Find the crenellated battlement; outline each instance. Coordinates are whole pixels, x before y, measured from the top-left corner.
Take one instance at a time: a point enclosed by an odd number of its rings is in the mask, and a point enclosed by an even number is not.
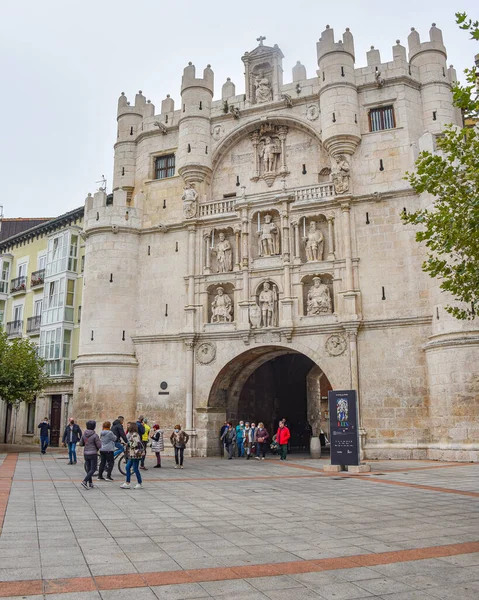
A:
[[[143,118],[155,115],[155,106],[150,102],[152,101],[146,99],[141,90],[135,95],[135,102],[133,106],[131,106],[124,92],[122,92],[119,98],[117,116],[119,118],[128,115],[134,115]]]
[[[321,37],[317,43],[317,53],[318,63],[327,54],[335,52],[345,52],[350,54],[354,60],[355,55],[354,44],[354,40],[349,28],[346,28],[345,32],[343,33],[342,40],[335,42],[334,35],[334,31],[328,24],[323,32],[322,31]]]
[[[182,78],[181,93],[183,93],[187,88],[198,87],[206,89],[213,95],[214,93],[214,73],[209,64],[203,71],[203,78],[196,78],[196,67],[190,62],[184,69]]]
[[[419,33],[413,28],[411,28],[411,32],[408,37],[409,59],[411,61],[421,53],[426,52],[441,52],[446,58],[447,56],[446,50],[443,41],[442,31],[433,23],[429,31],[429,41],[421,42]]]
[[[126,189],[118,189],[112,194],[108,195],[102,190],[97,191],[93,196],[89,193],[85,201],[84,228],[86,233],[93,229],[108,227],[112,227],[112,233],[117,233],[119,228],[140,229],[141,225],[145,198],[143,192],[137,193],[133,200]]]

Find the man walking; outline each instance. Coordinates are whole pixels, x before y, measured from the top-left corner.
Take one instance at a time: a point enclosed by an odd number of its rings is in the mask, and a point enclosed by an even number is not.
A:
[[[284,421],[280,421],[279,426],[277,432],[277,438],[276,440],[280,450],[280,460],[286,460],[288,449],[288,442],[290,438],[290,433],[289,428],[285,425]]]
[[[46,450],[49,444],[49,431],[51,427],[49,423],[49,420],[46,416],[44,419],[38,426],[40,430],[40,435],[41,453],[46,455]]]
[[[119,450],[123,449],[121,442],[122,440],[125,444],[129,443],[123,426],[124,420],[124,416],[119,416],[112,424],[111,430],[116,436],[115,448]]]
[[[82,436],[82,431],[79,426],[79,425],[75,423],[74,419],[70,417],[69,422],[65,430],[62,440],[63,445],[68,447],[69,459],[68,465],[77,464],[76,447]]]

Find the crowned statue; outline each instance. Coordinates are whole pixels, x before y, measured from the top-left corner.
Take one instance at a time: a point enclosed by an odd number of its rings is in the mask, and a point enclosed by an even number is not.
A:
[[[212,303],[212,314],[211,323],[230,322],[232,321],[232,316],[233,306],[231,298],[226,294],[224,292],[224,288],[220,286],[216,291],[217,293]]]
[[[258,232],[259,242],[259,249],[258,247],[259,256],[271,256],[279,254],[279,230],[273,222],[272,216],[270,214],[266,214],[264,218],[264,222]],[[258,219],[258,225],[259,223],[259,217]]]
[[[233,255],[231,245],[229,241],[226,238],[224,233],[220,232],[219,235],[219,240],[217,244],[212,248],[212,252],[216,254],[217,264],[217,273],[223,273],[232,271],[233,267]]]
[[[322,282],[320,277],[313,277],[313,286],[310,287],[307,297],[307,315],[310,316],[314,315],[327,314],[332,312],[332,305],[330,292],[328,286]]]

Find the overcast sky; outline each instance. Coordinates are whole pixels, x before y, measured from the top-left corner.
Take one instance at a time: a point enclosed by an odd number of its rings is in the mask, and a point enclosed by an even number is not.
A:
[[[162,99],[169,93],[178,105],[182,70],[190,60],[201,70],[210,62],[215,73],[216,100],[227,77],[231,77],[239,94],[244,91],[242,53],[254,49],[258,35],[266,36],[266,45],[278,44],[284,53],[284,82],[291,81],[291,69],[298,59],[307,67],[308,78],[316,71],[316,42],[327,23],[334,28],[337,37],[349,26],[355,38],[356,66],[365,66],[366,52],[372,45],[380,49],[382,61],[392,60],[391,48],[399,38],[404,45],[412,25],[425,40],[432,21],[442,28],[449,61],[460,71],[472,64],[479,45],[456,27],[454,11],[466,11],[475,19],[479,18],[478,2],[461,0],[461,4],[444,0],[403,0],[399,2],[352,0],[253,0],[175,0],[81,0],[2,0],[0,15],[0,105],[1,123],[0,166],[3,191],[0,201],[7,217],[56,216],[83,204],[87,192],[94,192],[103,173],[111,190],[113,148],[116,132],[116,104],[121,90],[134,102],[134,95],[139,89],[160,109]]]

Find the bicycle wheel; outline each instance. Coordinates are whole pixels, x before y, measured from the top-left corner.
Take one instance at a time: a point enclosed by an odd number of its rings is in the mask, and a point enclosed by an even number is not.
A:
[[[122,475],[126,475],[126,461],[124,453],[118,460],[118,469]]]

